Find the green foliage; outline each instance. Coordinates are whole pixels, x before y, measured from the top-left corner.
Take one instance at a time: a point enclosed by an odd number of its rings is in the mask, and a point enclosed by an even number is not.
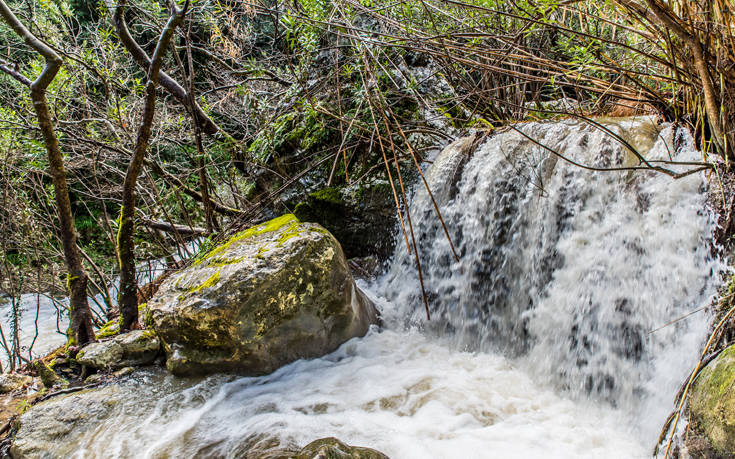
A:
[[[326,117],[308,103],[303,101],[297,105],[297,111],[290,112],[280,116],[271,124],[258,134],[250,145],[248,151],[253,159],[264,164],[276,157],[291,154],[312,152],[316,148],[323,147],[334,134],[334,131]]]

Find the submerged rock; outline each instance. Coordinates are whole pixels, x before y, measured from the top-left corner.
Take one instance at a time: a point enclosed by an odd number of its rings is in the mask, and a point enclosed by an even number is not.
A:
[[[80,364],[99,369],[111,368],[112,369],[149,364],[154,361],[160,350],[160,341],[153,331],[147,330],[135,330],[116,336],[109,340],[90,344],[81,350],[77,356],[77,360]]]
[[[389,459],[386,455],[376,450],[364,447],[350,446],[333,437],[316,440],[304,447],[293,459]]]
[[[229,372],[251,375],[268,374],[283,365],[301,358],[313,358],[331,352],[350,338],[364,335],[376,318],[375,307],[355,285],[339,244],[332,235],[316,224],[303,223],[289,214],[239,233],[163,283],[157,295],[149,301],[146,320],[155,330],[163,342],[169,370],[178,375]]]
[[[72,457],[76,453],[79,446],[73,439],[88,430],[97,428],[101,421],[114,413],[124,394],[117,385],[112,385],[55,397],[32,407],[17,420],[18,428],[9,452],[13,458],[42,458],[46,459]]]
[[[697,434],[687,441],[691,453],[697,457],[735,457],[735,345],[726,349],[701,372],[692,388],[689,404],[694,430]]]

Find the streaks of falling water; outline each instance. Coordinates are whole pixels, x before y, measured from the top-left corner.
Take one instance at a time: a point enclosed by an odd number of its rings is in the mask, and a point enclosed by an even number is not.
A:
[[[597,398],[634,411],[645,405],[661,415],[668,407],[678,384],[697,353],[708,324],[705,314],[653,333],[648,332],[709,302],[721,267],[710,254],[713,216],[706,211],[703,173],[676,180],[651,171],[592,172],[570,164],[512,129],[488,139],[467,161],[457,186],[449,186],[463,160],[458,148],[447,148],[428,175],[461,258],[455,263],[426,193],[419,190],[411,206],[419,238],[424,276],[434,320],[424,324],[418,300],[419,291],[404,286],[418,285],[407,248],[399,246],[393,263],[380,288],[392,303],[404,306],[389,315],[395,323],[414,324],[436,334],[449,335],[460,349],[500,352],[526,366],[532,374],[578,397]],[[610,135],[592,125],[569,121],[558,123],[530,123],[519,127],[526,135],[575,162],[599,168],[638,166],[637,158]],[[605,122],[609,127],[650,160],[696,161],[700,158],[688,133],[644,119]]]

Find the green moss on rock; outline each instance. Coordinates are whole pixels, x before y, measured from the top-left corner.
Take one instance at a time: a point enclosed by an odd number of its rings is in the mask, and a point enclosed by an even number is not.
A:
[[[689,404],[692,417],[696,429],[707,441],[715,452],[722,457],[735,457],[735,345],[726,349],[701,372],[693,386]]]
[[[56,374],[50,367],[40,360],[37,360],[32,363],[32,367],[36,372],[43,383],[44,387],[49,388],[59,385],[63,386],[68,385],[67,381]]]
[[[198,264],[215,259],[217,264],[231,264],[239,261],[235,258],[226,258],[228,257],[214,258],[224,253],[233,245],[245,239],[262,234],[279,230],[288,224],[291,227],[298,225],[299,221],[294,214],[285,214],[262,224],[247,229],[234,235],[228,240],[222,244],[214,248],[203,257],[197,261]]]
[[[120,320],[111,320],[106,323],[97,331],[96,336],[98,339],[103,338],[114,336],[118,334],[120,330]]]

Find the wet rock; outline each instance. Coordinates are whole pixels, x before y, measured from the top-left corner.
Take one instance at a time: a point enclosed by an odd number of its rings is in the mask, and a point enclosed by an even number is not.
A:
[[[735,345],[726,349],[701,372],[692,388],[689,404],[695,434],[687,442],[693,456],[698,457],[735,457]]]
[[[113,339],[123,348],[123,358],[120,363],[120,367],[125,367],[145,365],[153,362],[159,353],[161,345],[160,340],[152,330],[136,330],[117,336]]]
[[[120,344],[113,340],[96,343],[92,343],[83,348],[77,355],[77,361],[83,365],[95,368],[110,368],[118,365],[123,357],[123,349]]]
[[[251,375],[268,374],[283,365],[298,359],[318,357],[332,351],[352,337],[364,335],[376,318],[374,306],[355,285],[340,247],[334,237],[318,225],[300,222],[289,214],[239,233],[166,281],[154,298],[149,301],[146,320],[155,330],[162,341],[167,355],[167,368],[177,375],[229,372]]]
[[[135,330],[116,336],[110,340],[90,344],[81,350],[77,356],[77,360],[80,364],[99,369],[111,368],[112,369],[149,364],[154,361],[160,350],[160,341],[153,331],[147,330]]]
[[[482,133],[474,133],[472,135],[458,139],[445,147],[434,161],[431,167],[426,174],[426,178],[435,200],[438,206],[444,206],[455,197],[458,191],[457,186],[461,178],[465,166],[471,157],[474,151],[483,139]],[[423,188],[421,194],[417,198],[424,198]]]
[[[99,373],[99,372],[91,375],[84,380],[85,385],[86,384],[96,384],[101,382],[105,380],[107,376],[103,373]]]
[[[294,213],[301,221],[317,223],[329,230],[340,243],[347,258],[376,256],[384,260],[392,254],[395,243],[394,233],[396,222],[396,213],[394,199],[390,185],[387,181],[376,181],[371,183],[354,187],[336,188],[327,188],[311,193],[306,200],[295,206]]]
[[[23,387],[32,383],[33,379],[31,376],[14,373],[5,373],[0,375],[0,393],[4,394]]]
[[[389,459],[386,455],[376,450],[364,447],[350,446],[333,437],[316,440],[304,447],[298,454],[294,456],[294,459]]]
[[[32,407],[19,418],[17,432],[13,440],[10,451],[12,458],[42,458],[46,459],[72,457],[77,453],[78,443],[69,440],[93,428],[102,420],[114,413],[124,394],[118,386],[111,385],[100,388],[55,397]]]
[[[117,377],[121,377],[129,375],[133,373],[134,373],[135,369],[132,367],[128,366],[128,367],[121,368],[121,369],[113,373],[113,376]]]

